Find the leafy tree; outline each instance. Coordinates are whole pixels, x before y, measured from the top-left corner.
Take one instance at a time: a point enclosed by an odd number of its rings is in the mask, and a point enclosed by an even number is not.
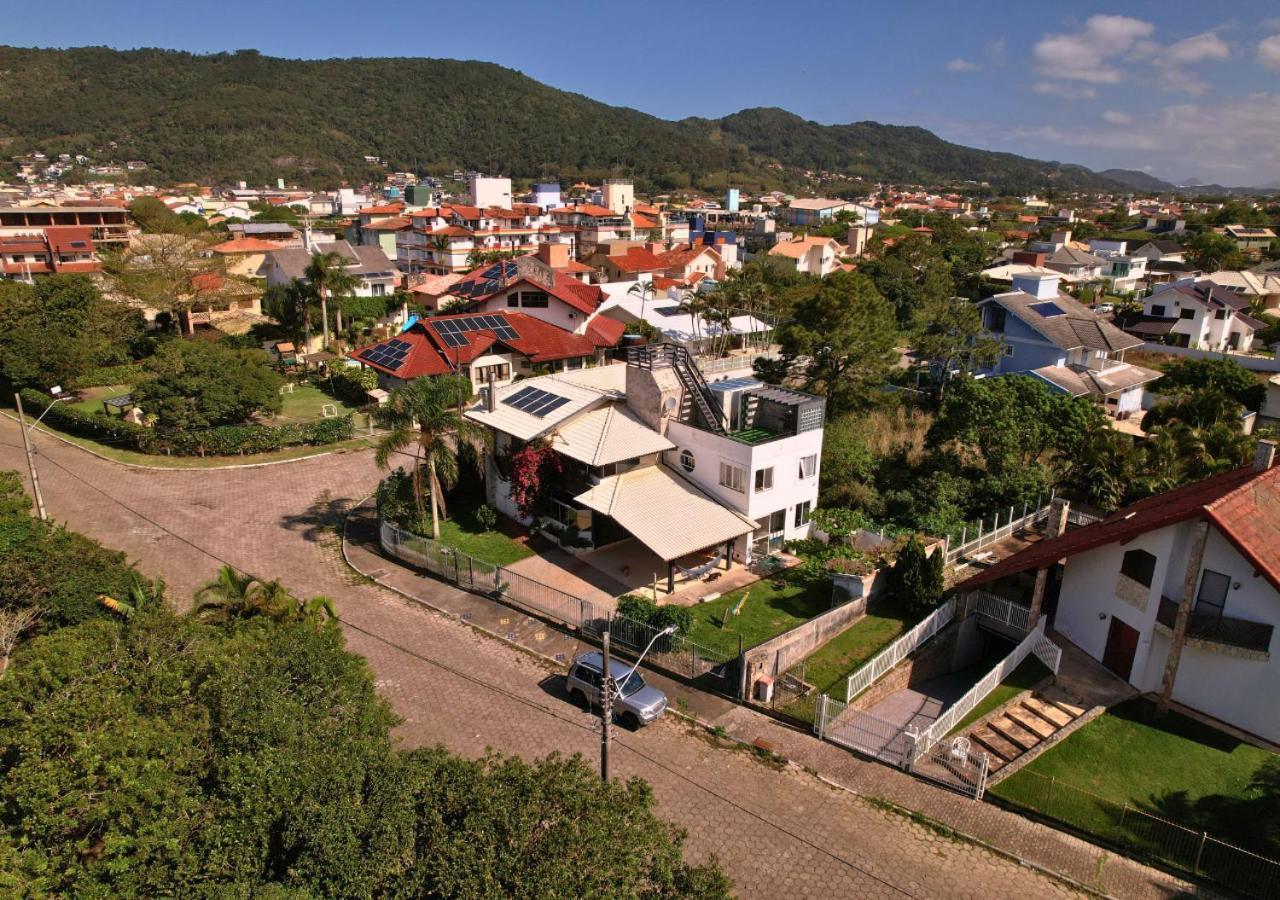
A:
[[[412,483],[419,522],[426,519],[422,470],[426,467],[431,500],[432,537],[439,540],[439,518],[444,513],[444,490],[457,481],[459,470],[455,448],[458,442],[475,442],[483,438],[483,429],[463,417],[462,409],[473,393],[470,380],[460,374],[417,379],[392,391],[387,404],[379,408],[376,414],[381,424],[390,430],[378,442],[375,459],[379,468],[388,468],[392,457],[413,445]]]
[[[176,224],[177,217],[159,198],[151,196],[141,196],[129,202],[128,209],[131,217],[145,233],[154,233],[170,231]]]
[[[269,364],[266,354],[257,350],[239,350],[204,341],[172,340],[161,345],[155,354],[142,363],[146,377],[132,388],[132,399],[148,414],[156,415],[160,425],[177,430],[248,422],[254,414],[278,412],[283,405],[279,390],[284,381]]]
[[[104,254],[104,272],[112,290],[135,300],[145,308],[178,316],[183,320],[182,331],[188,334],[194,333],[194,324],[189,314],[197,307],[218,305],[240,296],[246,287],[246,281],[226,271],[225,261],[206,251],[211,239],[207,236],[193,236],[187,232],[159,232],[140,236],[124,250]]]
[[[1251,372],[1234,360],[1224,359],[1188,359],[1178,360],[1165,366],[1159,385],[1160,393],[1165,394],[1210,389],[1223,393],[1248,409],[1256,411],[1260,408],[1266,397],[1266,386],[1258,381]]]
[[[94,283],[86,276],[57,274],[40,278],[34,286],[13,282],[0,282],[0,373],[16,385],[48,389],[55,385],[68,385],[78,377],[100,367],[128,363],[131,348],[140,342],[144,329],[140,313],[102,295]]]
[[[1212,231],[1204,231],[1191,238],[1185,245],[1187,261],[1198,269],[1209,272],[1225,269],[1242,269],[1245,265],[1245,258],[1233,239]]]
[[[812,297],[796,305],[792,321],[779,330],[778,339],[788,363],[799,362],[804,374],[806,389],[822,391],[828,402],[828,417],[860,403],[870,388],[883,383],[896,359],[897,332],[891,306],[866,276],[857,273],[839,272],[827,277]]]
[[[939,380],[939,396],[944,396],[946,387],[956,372],[971,372],[975,369],[994,365],[998,361],[1002,348],[1001,340],[987,337],[982,326],[981,314],[973,303],[961,297],[948,297],[931,300],[921,313],[922,324],[913,341],[913,348],[920,357],[928,361],[936,372]]]
[[[893,305],[899,325],[905,327],[925,316],[925,311],[950,298],[956,293],[956,285],[951,273],[951,265],[943,256],[941,250],[922,237],[912,234],[892,247],[882,256],[862,264],[859,269],[870,278],[879,292]]]
[[[277,580],[265,581],[254,576],[243,574],[224,564],[215,578],[200,588],[195,595],[195,615],[207,621],[222,622],[238,619],[268,618],[273,620],[310,619],[334,624],[336,620],[333,603],[329,598],[321,596],[308,601],[301,601]]]

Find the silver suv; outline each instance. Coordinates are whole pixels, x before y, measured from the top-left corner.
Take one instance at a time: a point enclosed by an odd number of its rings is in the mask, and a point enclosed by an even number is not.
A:
[[[661,690],[645,683],[638,671],[630,673],[631,667],[619,659],[611,659],[610,667],[617,691],[613,700],[614,717],[632,729],[651,722],[661,717],[667,707],[667,698]],[[601,703],[602,653],[590,651],[575,658],[566,677],[566,688],[571,700],[588,709]]]

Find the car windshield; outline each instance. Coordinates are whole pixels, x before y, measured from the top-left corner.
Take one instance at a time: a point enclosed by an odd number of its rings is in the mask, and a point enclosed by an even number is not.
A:
[[[644,687],[645,683],[638,673],[631,673],[626,680],[618,685],[618,691],[620,696],[625,698],[630,696]]]

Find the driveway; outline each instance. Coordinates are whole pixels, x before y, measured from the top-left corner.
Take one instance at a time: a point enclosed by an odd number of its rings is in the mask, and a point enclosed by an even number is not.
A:
[[[130,554],[148,574],[164,575],[179,602],[224,562],[262,576],[279,578],[300,594],[328,594],[335,599],[350,649],[366,657],[381,691],[403,719],[397,735],[406,747],[441,743],[454,752],[477,757],[488,748],[533,758],[555,751],[595,756],[598,745],[595,719],[563,702],[559,670],[354,574],[342,561],[335,526],[345,509],[372,490],[379,476],[367,450],[273,466],[234,470],[138,470],[101,460],[43,434],[38,436],[40,475],[51,517]],[[688,830],[691,859],[719,856],[741,896],[1043,896],[1072,893],[1061,883],[974,844],[963,842],[822,782],[794,766],[780,771],[747,753],[728,751],[671,717],[648,729],[619,735],[615,766],[618,777],[640,776],[652,783],[659,813]],[[16,423],[0,417],[0,467],[26,472]],[[423,577],[420,591],[444,604],[461,604],[470,596]],[[1158,895],[1144,875],[1142,894]]]

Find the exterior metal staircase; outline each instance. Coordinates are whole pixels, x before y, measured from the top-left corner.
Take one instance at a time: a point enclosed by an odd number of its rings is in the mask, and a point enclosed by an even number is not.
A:
[[[715,398],[688,350],[681,346],[670,344],[628,348],[628,363],[646,368],[668,367],[673,369],[683,388],[679,419],[684,422],[693,422],[696,413],[697,423],[707,430],[720,435],[728,434],[723,412],[717,404],[712,402]]]

